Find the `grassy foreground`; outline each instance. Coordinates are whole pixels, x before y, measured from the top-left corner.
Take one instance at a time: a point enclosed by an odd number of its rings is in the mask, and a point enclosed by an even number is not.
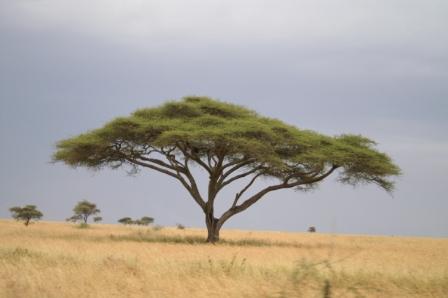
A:
[[[0,220],[0,297],[216,297],[448,297],[448,239],[324,235],[274,232],[222,231],[223,244],[213,245],[202,243],[205,231],[198,229],[179,230],[168,227],[158,231],[147,228],[112,225],[93,225],[87,229],[79,229],[73,224],[41,222],[27,227],[14,221]]]

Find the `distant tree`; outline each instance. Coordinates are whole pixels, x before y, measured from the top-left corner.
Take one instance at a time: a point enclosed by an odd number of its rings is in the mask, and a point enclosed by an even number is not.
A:
[[[312,233],[316,232],[316,228],[314,226],[310,226],[308,229],[308,232]]]
[[[102,221],[104,219],[100,216],[97,216],[93,218],[94,222],[97,223]]]
[[[71,222],[75,223],[82,220],[82,216],[80,215],[74,215],[66,219],[67,222]]]
[[[154,222],[154,218],[146,216],[142,217],[139,221],[138,219],[139,225],[148,225],[153,223]]]
[[[203,97],[191,96],[179,101],[168,102],[158,107],[138,110],[128,117],[120,117],[99,128],[59,142],[52,159],[75,167],[79,166],[95,169],[109,167],[116,169],[126,165],[137,171],[141,168],[157,171],[176,180],[183,186],[203,212],[208,232],[207,242],[218,242],[220,229],[227,220],[244,211],[274,191],[292,189],[305,191],[314,188],[331,174],[338,175],[338,181],[352,185],[370,183],[375,184],[389,192],[393,190],[394,182],[391,178],[401,173],[399,167],[393,163],[390,157],[376,149],[374,141],[359,135],[344,134],[336,136],[327,136],[310,130],[300,129],[275,119],[264,117],[247,108]],[[219,215],[215,211],[215,204],[224,189],[239,182],[241,187],[230,200],[228,209]],[[207,188],[201,191],[196,174],[191,168],[196,165],[206,173],[208,179]],[[266,178],[263,183],[258,183],[262,178]],[[280,200],[277,204],[285,204]]]
[[[129,224],[129,225],[133,224],[138,225],[144,225],[146,226],[154,222],[154,218],[146,216],[145,216],[140,219],[134,220],[133,219],[129,217],[125,217],[118,220],[118,222],[126,225]]]
[[[35,205],[27,205],[24,207],[13,207],[9,209],[12,214],[12,217],[17,220],[21,220],[24,221],[25,226],[28,226],[31,220],[39,220],[43,215],[36,207]]]
[[[133,222],[131,218],[129,217],[125,217],[118,220],[118,222],[122,224],[129,225],[127,224],[132,224]]]
[[[101,211],[97,208],[96,204],[90,202],[86,200],[84,200],[77,203],[73,210],[75,214],[74,215],[74,216],[78,216],[83,220],[85,224],[87,224],[88,218],[92,215],[98,214]]]
[[[177,223],[176,225],[177,229],[184,230],[185,228],[185,226],[181,224]]]

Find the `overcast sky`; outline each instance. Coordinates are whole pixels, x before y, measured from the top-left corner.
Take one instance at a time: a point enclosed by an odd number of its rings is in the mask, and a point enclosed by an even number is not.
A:
[[[165,175],[144,171],[132,178],[123,170],[95,172],[49,163],[56,141],[99,127],[115,117],[127,115],[138,108],[156,106],[169,99],[177,99],[187,95],[205,95],[251,108],[263,115],[280,119],[294,125],[332,135],[344,133],[362,134],[377,141],[379,150],[389,153],[403,171],[392,197],[375,186],[348,187],[328,178],[315,192],[302,193],[289,190],[270,194],[251,208],[228,221],[223,228],[304,231],[313,224],[321,232],[448,237],[448,32],[448,2],[444,0],[338,0],[281,1],[245,0],[172,1],[132,0],[0,0],[0,191],[0,218],[10,217],[8,208],[15,205],[36,204],[48,220],[62,220],[70,215],[75,202],[86,199],[96,202],[106,222],[114,222],[121,217],[154,216],[158,224],[204,227],[204,216],[180,185]],[[229,203],[234,194],[227,192],[219,201],[220,210]]]

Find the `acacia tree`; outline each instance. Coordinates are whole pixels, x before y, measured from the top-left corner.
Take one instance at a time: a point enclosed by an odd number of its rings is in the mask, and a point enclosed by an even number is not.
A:
[[[78,218],[79,219],[83,220],[85,224],[87,224],[88,218],[92,215],[98,214],[101,211],[97,208],[96,204],[90,202],[86,200],[84,200],[77,203],[73,210],[74,214],[75,215],[71,217],[74,219]]]
[[[145,216],[140,219],[134,220],[133,219],[129,217],[125,217],[118,220],[118,222],[126,225],[131,224],[142,225],[146,226],[151,224],[154,222],[154,218],[146,216]]]
[[[23,220],[25,225],[27,227],[32,219],[37,220],[39,220],[43,215],[41,211],[37,210],[36,206],[34,205],[27,205],[23,207],[13,207],[9,209],[12,214],[12,217],[17,220]]]
[[[94,222],[97,223],[102,221],[104,219],[100,216],[97,216],[93,218]]]
[[[154,222],[154,218],[146,216],[143,216],[141,219],[136,221],[138,225],[144,225],[146,226],[153,223]]]
[[[219,232],[224,223],[233,216],[247,209],[271,192],[282,189],[306,190],[314,187],[321,181],[333,173],[337,174],[340,182],[354,185],[361,183],[374,183],[389,192],[394,188],[390,177],[399,174],[400,170],[387,155],[378,151],[374,147],[375,143],[367,138],[357,135],[326,136],[312,131],[299,129],[275,119],[263,117],[252,111],[243,107],[203,97],[187,97],[180,101],[168,102],[159,107],[141,109],[126,117],[116,118],[103,127],[59,142],[53,157],[54,161],[61,161],[71,166],[98,169],[108,166],[115,169],[128,164],[135,170],[146,168],[160,172],[176,180],[183,185],[197,205],[203,210],[208,233],[207,242],[215,242],[219,240]],[[222,190],[238,181],[245,183],[232,199],[229,208],[219,216],[214,212],[215,201]],[[197,181],[197,177],[190,168],[193,164],[197,165],[208,174],[208,186],[205,192],[201,193]],[[255,182],[262,177],[267,177],[272,183],[259,188],[260,183]]]
[[[119,218],[118,222],[125,225],[132,224],[133,220],[129,217],[125,217],[120,219]]]

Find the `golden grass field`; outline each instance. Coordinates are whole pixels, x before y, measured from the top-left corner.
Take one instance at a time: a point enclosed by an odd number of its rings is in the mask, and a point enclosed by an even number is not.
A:
[[[448,239],[334,235],[313,233],[254,232],[223,229],[220,235],[225,242],[215,245],[201,243],[206,231],[199,229],[180,230],[173,228],[158,230],[142,227],[95,224],[86,229],[80,229],[75,224],[44,222],[39,222],[26,227],[18,222],[0,219],[0,297],[164,297],[448,297]]]

